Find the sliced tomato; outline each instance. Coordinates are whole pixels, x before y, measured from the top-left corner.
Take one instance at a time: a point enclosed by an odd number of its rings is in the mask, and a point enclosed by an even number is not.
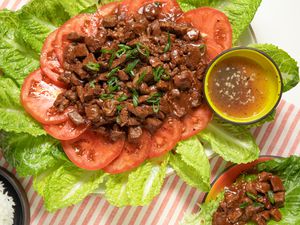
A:
[[[212,112],[210,108],[205,104],[203,104],[203,105],[199,107],[186,116],[182,119],[183,127],[183,131],[181,137],[182,140],[188,139],[188,138],[193,136],[200,132],[201,130],[205,129],[209,122],[211,121],[212,117]]]
[[[68,119],[67,112],[72,109],[68,109],[63,113],[58,113],[52,107],[58,95],[64,91],[64,89],[57,86],[52,83],[52,82],[44,80],[40,69],[38,69],[30,74],[24,81],[21,91],[21,101],[23,106],[28,113],[34,118],[38,121],[44,124],[58,124],[63,122]]]
[[[58,58],[59,63],[63,66],[63,59],[64,51],[65,47],[71,42],[67,39],[68,34],[73,33],[71,32],[76,32],[80,35],[84,35],[88,33],[93,31],[96,32],[95,28],[97,23],[96,21],[98,21],[97,16],[90,14],[79,14],[69,20],[60,27],[57,32],[54,44],[55,51]]]
[[[181,122],[177,119],[173,118],[168,118],[164,123],[161,128],[160,128],[156,131],[152,137],[151,149],[149,153],[149,158],[152,158],[161,156],[173,149],[176,145],[178,141],[180,141],[181,136],[182,132],[182,126]]]
[[[88,170],[97,170],[101,169],[105,167],[120,155],[124,146],[125,139],[121,139],[115,142],[113,142],[107,138],[100,135],[91,131],[87,131],[77,138],[73,140],[67,141],[61,141],[64,150],[69,159],[76,165],[80,168]]]
[[[119,3],[118,2],[114,2],[104,5],[97,10],[97,14],[103,17],[109,15],[113,13],[114,11],[120,4],[125,6],[127,4],[124,0],[124,5],[123,2]]]
[[[76,126],[69,120],[66,121],[60,124],[44,125],[43,126],[43,127],[48,134],[55,138],[59,140],[70,140],[74,139],[78,137],[86,131],[89,126],[90,125],[86,124],[80,126]]]
[[[64,87],[65,85],[64,83],[59,81],[58,78],[63,71],[61,65],[58,60],[54,47],[54,43],[57,33],[58,30],[56,30],[50,34],[45,41],[42,50],[40,60],[41,69],[44,75],[45,75],[55,84],[61,87]]]
[[[131,0],[129,7],[129,12],[133,14],[134,14],[140,11],[142,7],[146,5],[146,4],[155,3],[161,3],[162,6],[161,15],[162,18],[169,17],[177,17],[183,13],[177,1],[175,0]]]
[[[196,8],[198,9],[191,10],[183,14],[178,20],[178,22],[185,22],[190,23],[201,32],[204,36],[207,43],[207,47],[209,54],[209,59],[215,58],[214,57],[223,51],[232,47],[232,29],[229,21],[227,16],[222,12],[216,9],[208,7]],[[209,48],[213,48],[212,50]]]
[[[147,159],[149,150],[150,150],[151,139],[151,135],[145,130],[143,130],[143,132],[142,136],[138,139],[136,143],[130,143],[126,141],[122,152],[118,158],[117,158],[110,164],[107,167],[103,168],[104,171],[111,174],[116,174],[131,170],[137,167],[141,164]]]

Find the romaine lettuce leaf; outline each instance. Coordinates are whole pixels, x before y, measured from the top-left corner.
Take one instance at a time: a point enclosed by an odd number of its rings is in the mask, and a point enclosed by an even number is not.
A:
[[[198,136],[201,140],[206,142],[210,144],[213,151],[220,155],[227,161],[238,163],[245,163],[250,162],[258,158],[259,154],[259,148],[256,143],[252,135],[248,129],[242,126],[230,124],[215,117],[214,120],[209,123],[206,129],[200,132]]]
[[[14,81],[9,78],[0,78],[0,129],[8,132],[23,133],[27,133],[36,136],[45,134],[45,132],[38,123],[27,114],[21,105],[19,100],[20,92],[19,88],[17,86]]]
[[[110,175],[106,184],[105,196],[108,201],[113,205],[120,207],[128,205],[135,206],[146,205],[150,203],[156,195],[159,195],[166,173],[167,164],[169,160],[169,156],[168,155],[160,159],[148,161],[143,164],[133,171],[128,173],[121,174],[115,175]]]
[[[212,223],[212,218],[213,214],[217,209],[218,208],[220,203],[223,199],[224,197],[224,193],[222,192],[218,194],[215,200],[210,201],[206,203],[201,204],[200,209],[200,210],[198,213],[189,215],[185,215],[184,219],[183,220],[180,224],[181,225],[211,225]]]
[[[52,138],[45,136],[34,137],[27,134],[22,134],[6,133],[2,132],[0,135],[0,146],[3,150],[5,158],[12,166],[16,167],[17,171],[20,176],[25,176],[36,175],[48,169],[57,165],[59,160],[55,157],[56,151],[61,152],[59,146],[59,142]]]
[[[39,55],[30,48],[23,40],[18,32],[19,30],[20,21],[16,13],[5,10],[0,12],[0,67],[0,71],[2,71],[4,77],[8,77],[15,81],[20,87],[23,82],[23,79],[31,72],[36,69],[39,65]]]
[[[51,212],[55,211],[59,209],[67,207],[71,205],[76,204],[81,201],[95,190],[97,189],[100,184],[104,181],[105,175],[103,171],[89,171],[83,170],[77,167],[70,162],[66,162],[57,169],[52,173],[48,174],[41,174],[39,179],[40,185],[36,180],[35,187],[37,187],[40,194],[43,194],[46,209]]]
[[[225,13],[228,17],[231,23],[233,31],[233,44],[236,44],[238,40],[241,35],[246,29],[250,24],[262,0],[232,0],[228,1],[224,0],[178,0],[179,3],[184,11],[187,11],[196,8],[204,6],[208,6],[219,9]]]
[[[291,89],[296,86],[299,82],[299,68],[297,64],[296,60],[293,59],[288,53],[274,45],[270,44],[253,44],[248,47],[251,47],[256,48],[268,54],[275,62],[278,66],[281,72],[283,80],[283,91],[285,92]]]
[[[209,161],[206,155],[203,147],[197,137],[193,137],[189,139],[181,142],[180,142],[175,149],[176,153],[171,155],[170,164],[176,172],[178,176],[180,176],[186,183],[203,191],[209,191],[210,187],[210,166]]]

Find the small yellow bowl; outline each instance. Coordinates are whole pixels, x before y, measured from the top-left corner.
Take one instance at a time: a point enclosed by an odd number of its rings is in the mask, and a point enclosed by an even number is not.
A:
[[[265,53],[257,49],[245,47],[237,47],[223,52],[210,63],[206,72],[204,83],[204,91],[207,102],[215,113],[220,117],[227,121],[238,124],[248,124],[255,123],[263,119],[271,113],[277,106],[281,99],[283,86],[282,77],[280,71],[274,61]]]

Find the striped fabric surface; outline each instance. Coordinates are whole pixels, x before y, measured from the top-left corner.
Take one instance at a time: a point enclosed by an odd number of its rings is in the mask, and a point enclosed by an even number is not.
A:
[[[176,175],[170,175],[166,180],[160,195],[156,197],[152,203],[146,207],[131,207],[117,208],[110,205],[105,199],[100,196],[88,196],[81,204],[61,210],[53,214],[47,213],[43,207],[43,201],[32,188],[32,178],[19,178],[27,193],[31,209],[31,224],[34,225],[132,225],[142,225],[146,224],[153,225],[159,224],[164,225],[171,225],[178,224],[185,213],[196,212],[199,204],[203,198],[204,194],[195,189],[187,185]],[[261,155],[272,155],[287,156],[295,154],[300,154],[300,109],[282,100],[278,108],[275,122],[263,126],[252,131],[261,149]],[[220,157],[216,157],[211,160],[212,179],[226,168],[227,164]],[[16,10],[26,3],[29,0],[0,0],[0,9],[5,8]],[[15,173],[16,172],[4,159],[0,154],[0,165]]]

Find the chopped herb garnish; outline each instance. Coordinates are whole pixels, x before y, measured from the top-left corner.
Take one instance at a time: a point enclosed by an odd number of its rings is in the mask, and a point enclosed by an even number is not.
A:
[[[138,48],[133,48],[135,49],[128,50],[126,54],[126,58],[128,59],[132,59],[136,58],[139,52],[137,49]]]
[[[268,194],[268,198],[272,205],[273,204],[274,206],[275,202],[274,195],[273,191],[268,191],[267,194]]]
[[[205,44],[201,44],[200,43],[199,48],[202,54],[204,54],[206,51],[206,45]]]
[[[254,200],[258,199],[256,198],[258,197],[253,194],[249,192],[246,192],[246,194],[250,199]]]
[[[143,71],[138,80],[137,79],[137,84],[140,85],[143,81],[146,75],[146,71]]]
[[[91,62],[87,63],[84,67],[89,70],[91,71],[95,71],[96,72],[100,71],[100,65],[97,63],[96,63]]]
[[[116,91],[120,89],[120,86],[118,85],[119,79],[117,77],[113,76],[114,77],[109,78],[108,82],[107,80],[109,91],[112,92]]]
[[[264,205],[263,204],[258,202],[254,202],[253,205],[255,207],[264,207]]]
[[[239,207],[242,209],[246,208],[249,204],[248,202],[244,202],[242,203],[241,203]]]
[[[116,52],[113,52],[111,55],[110,59],[109,60],[109,67],[111,67],[113,63],[114,59],[115,61],[116,56]]]
[[[95,88],[95,85],[96,81],[94,80],[90,82],[89,81],[89,86],[93,88]]]
[[[112,94],[101,94],[99,97],[100,99],[105,100],[109,99],[113,99],[114,95]]]
[[[119,114],[123,108],[123,106],[121,105],[117,105],[116,110],[117,108],[117,114]]]
[[[138,102],[139,95],[137,91],[138,90],[132,89],[131,92],[132,90],[133,104],[135,107],[138,106],[139,100]]]
[[[136,66],[140,61],[141,60],[137,59],[127,65],[124,71],[128,74],[132,76],[134,76],[134,72],[133,71]]]
[[[118,45],[119,49],[116,53],[116,56],[119,58],[127,52],[127,51],[133,49],[131,47],[124,44],[120,44]]]
[[[124,101],[128,99],[128,98],[129,97],[124,94],[122,94],[117,100],[120,102]]]
[[[159,67],[153,69],[154,80],[157,82],[160,81],[160,80],[162,76],[165,72],[166,71],[162,68],[164,67],[159,66]]]
[[[164,49],[164,53],[165,53],[169,51],[171,47],[171,39],[169,31],[168,33],[168,42],[165,47]]]
[[[105,76],[108,78],[109,78],[115,75],[117,71],[118,72],[119,71],[119,67],[117,67],[113,69]]]
[[[115,51],[108,49],[101,49],[100,52],[104,54],[111,54]]]
[[[169,74],[165,73],[161,76],[161,80],[162,79],[166,81],[170,80],[170,78],[171,78]]]
[[[139,53],[148,58],[149,58],[150,54],[150,52],[148,48],[142,44],[141,43],[137,43],[136,46],[137,49]]]
[[[146,101],[147,103],[151,103],[152,105],[153,111],[156,113],[158,113],[160,109],[160,99],[162,95],[161,93],[155,93],[151,95]]]

